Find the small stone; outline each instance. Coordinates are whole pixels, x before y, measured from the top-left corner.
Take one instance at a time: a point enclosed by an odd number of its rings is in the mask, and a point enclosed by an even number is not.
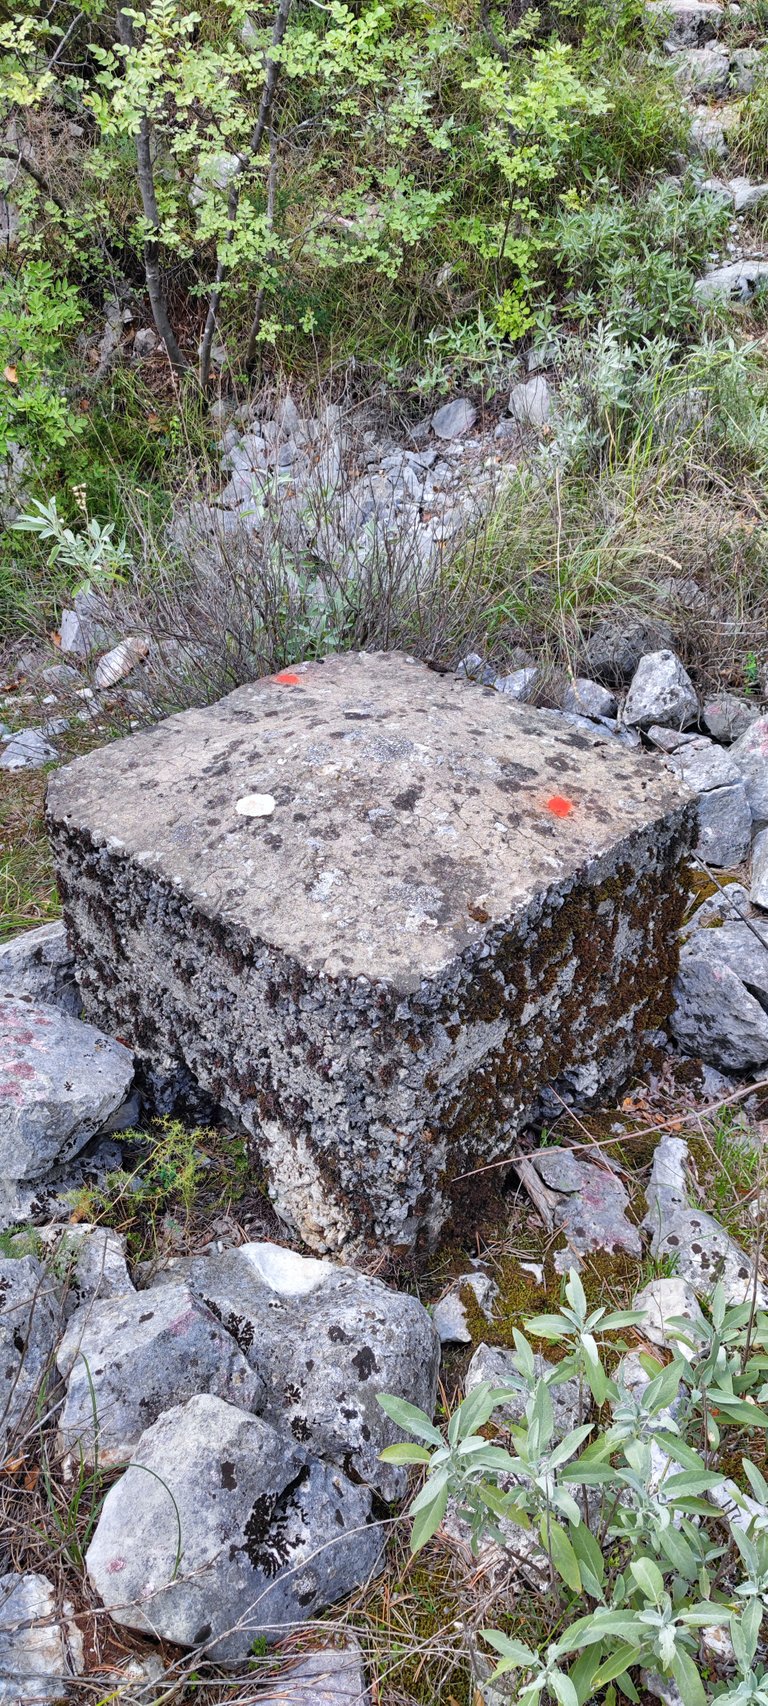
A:
[[[598,1166],[579,1159],[571,1150],[554,1148],[539,1149],[528,1159],[547,1187],[561,1196],[561,1202],[553,1211],[556,1224],[566,1233],[567,1250],[556,1255],[555,1266],[562,1272],[574,1263],[574,1258],[597,1250],[611,1252],[618,1249],[636,1256],[641,1254],[642,1248],[638,1231],[627,1218],[626,1211],[629,1206],[629,1197],[618,1175],[608,1166]]]
[[[687,744],[696,743],[700,738],[695,732],[685,732],[675,729],[665,728],[660,725],[652,724],[645,731],[646,737],[655,747],[668,754],[680,751]]]
[[[635,617],[605,619],[594,631],[585,646],[585,659],[590,677],[603,684],[614,687],[623,686],[634,674],[641,659],[648,653],[653,653],[668,642],[671,634],[664,624],[654,623]]]
[[[720,742],[729,743],[735,740],[760,718],[760,713],[757,707],[729,693],[723,693],[705,702],[701,713],[702,721],[710,734]]]
[[[468,1325],[466,1310],[461,1293],[465,1286],[473,1291],[480,1309],[489,1322],[492,1318],[492,1305],[498,1289],[489,1276],[477,1273],[461,1275],[452,1285],[448,1291],[435,1305],[432,1312],[432,1319],[442,1344],[468,1344],[472,1342],[472,1334]]]
[[[0,995],[0,1176],[4,1181],[42,1178],[51,1167],[71,1159],[97,1132],[120,1129],[134,1073],[133,1057],[127,1048],[95,1029],[44,1003]]]
[[[528,702],[539,675],[539,670],[534,667],[516,670],[507,675],[497,677],[493,684],[495,690],[521,702]]]
[[[675,728],[684,728],[698,718],[698,699],[691,680],[676,654],[669,649],[645,655],[640,661],[633,677],[624,706],[623,719],[628,726],[645,726],[656,723]]]
[[[63,921],[60,920],[23,933],[0,945],[0,994],[8,994],[53,1006],[75,1018],[80,1014],[82,1003],[79,989],[76,982],[74,958],[68,946]]]
[[[748,258],[741,259],[713,268],[694,284],[694,295],[700,302],[709,302],[720,298],[727,301],[746,302],[753,297],[761,281],[768,277],[768,260]]]
[[[477,418],[477,411],[467,399],[460,398],[446,404],[432,416],[432,427],[437,436],[444,440],[453,440],[459,438],[471,430]]]
[[[149,327],[136,329],[133,341],[133,354],[138,359],[146,359],[155,353],[159,346],[159,339],[155,331]]]
[[[585,677],[576,677],[567,687],[563,700],[563,709],[594,719],[615,717],[618,709],[617,699],[613,692],[600,683]]]
[[[275,412],[275,419],[282,432],[287,435],[297,432],[302,426],[302,418],[289,392],[280,402]]]
[[[12,771],[30,768],[39,768],[58,759],[58,753],[39,729],[25,729],[14,735],[8,741],[0,758],[0,769]]]
[[[370,1695],[366,1685],[361,1650],[356,1640],[348,1638],[343,1646],[326,1648],[304,1655],[287,1670],[281,1669],[278,1677],[255,1697],[254,1706],[370,1706]]]
[[[378,1566],[384,1543],[384,1529],[370,1520],[371,1493],[349,1481],[341,1471],[319,1462],[264,1421],[211,1395],[200,1395],[163,1413],[144,1433],[125,1474],[107,1494],[86,1559],[88,1578],[116,1623],[186,1647],[201,1647],[220,1663],[243,1663],[259,1636],[273,1643],[281,1633],[306,1622],[365,1582]]]
[[[81,676],[72,666],[62,663],[47,666],[41,673],[41,679],[45,684],[58,692],[60,690],[65,693],[69,689],[75,689],[81,685]]]
[[[34,1423],[35,1403],[44,1378],[49,1372],[60,1328],[60,1300],[53,1279],[34,1255],[0,1256],[0,1450],[4,1453],[16,1430],[23,1431]]]
[[[768,820],[768,716],[762,716],[739,736],[730,749],[730,756],[744,779],[753,819],[760,821]]]
[[[702,737],[693,736],[666,759],[669,767],[692,792],[700,794],[709,790],[741,783],[741,774],[725,749]]]
[[[509,399],[509,409],[511,414],[518,422],[539,429],[549,421],[551,410],[551,397],[549,384],[543,375],[539,374],[513,387]]]
[[[486,662],[478,653],[468,653],[459,663],[456,670],[457,676],[471,680],[487,686],[494,686],[497,679],[497,672],[493,665]]]
[[[195,1300],[187,1286],[176,1285],[89,1302],[73,1315],[57,1353],[57,1367],[67,1383],[66,1399],[58,1417],[58,1441],[62,1451],[73,1451],[90,1465],[97,1459],[103,1468],[125,1463],[138,1445],[143,1432],[163,1412],[202,1391],[249,1410],[263,1408],[265,1381],[247,1363],[235,1340],[209,1309]]]
[[[53,1706],[71,1696],[72,1682],[83,1672],[84,1662],[82,1636],[75,1620],[73,1604],[67,1599],[60,1602],[53,1585],[45,1575],[31,1572],[22,1575],[11,1572],[0,1577],[0,1703],[4,1706]]]
[[[647,1211],[643,1224],[650,1234],[652,1256],[673,1259],[676,1265],[676,1277],[688,1283],[697,1297],[710,1297],[718,1282],[722,1283],[728,1304],[741,1304],[755,1294],[758,1306],[764,1309],[766,1301],[765,1287],[759,1281],[756,1286],[753,1261],[711,1216],[688,1205],[685,1172],[687,1146],[681,1139],[664,1138],[657,1147],[646,1192]]]
[[[93,686],[100,691],[110,688],[130,674],[139,663],[145,659],[149,651],[149,642],[145,636],[133,636],[125,639],[101,658],[94,673]]]

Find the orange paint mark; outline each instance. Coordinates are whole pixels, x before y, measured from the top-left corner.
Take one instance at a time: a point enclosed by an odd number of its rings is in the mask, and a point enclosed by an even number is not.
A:
[[[570,814],[574,808],[573,802],[562,796],[557,795],[550,798],[546,803],[546,809],[553,815],[559,818],[564,818]]]
[[[292,686],[300,684],[300,677],[296,674],[290,671],[283,671],[274,676],[275,682],[284,685]]]

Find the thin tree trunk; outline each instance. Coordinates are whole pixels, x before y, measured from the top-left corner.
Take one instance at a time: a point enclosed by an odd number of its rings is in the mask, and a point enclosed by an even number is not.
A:
[[[255,363],[258,338],[261,327],[267,291],[266,282],[259,289],[248,342],[245,366],[248,373],[252,371]],[[271,235],[273,231],[277,172],[277,155],[274,142],[274,135],[270,131],[270,163],[269,170],[266,220]],[[265,258],[265,264],[271,267],[275,251],[271,247]]]
[[[269,123],[272,106],[279,76],[279,64],[273,56],[274,50],[280,46],[284,38],[289,18],[292,0],[279,0],[270,46],[266,59],[266,75],[257,119],[249,141],[247,154],[242,156],[238,176],[256,159]],[[210,373],[211,352],[223,287],[227,270],[220,258],[217,264],[216,276],[210,298],[200,353],[200,385],[205,389]],[[235,224],[239,203],[239,193],[236,178],[230,188],[228,207],[229,227],[227,237],[228,244],[234,239]]]
[[[169,319],[160,270],[160,249],[159,234],[161,222],[155,192],[151,126],[148,114],[143,113],[136,141],[137,175],[144,216],[153,233],[144,242],[144,265],[146,285],[155,327],[165,347],[171,367],[179,376],[189,372],[189,365],[178,344]],[[133,46],[133,19],[119,6],[117,16],[118,36],[122,44],[129,48]]]

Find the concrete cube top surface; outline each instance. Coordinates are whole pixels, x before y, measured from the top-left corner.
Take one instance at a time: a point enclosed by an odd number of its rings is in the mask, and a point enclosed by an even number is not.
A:
[[[384,980],[405,991],[437,973],[497,923],[515,918],[540,893],[567,880],[594,859],[684,804],[691,796],[654,759],[465,680],[437,673],[399,654],[350,654],[301,665],[241,688],[209,707],[176,714],[152,728],[78,758],[51,778],[47,802],[51,820],[140,865],[210,916],[292,956],[313,973]],[[250,795],[266,795],[268,816],[242,816],[237,805]]]

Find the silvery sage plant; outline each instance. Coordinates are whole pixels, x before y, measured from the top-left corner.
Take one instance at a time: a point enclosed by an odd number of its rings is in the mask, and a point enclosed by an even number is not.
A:
[[[477,1385],[450,1415],[445,1436],[424,1412],[390,1395],[378,1399],[390,1419],[412,1438],[385,1448],[384,1460],[423,1467],[425,1479],[410,1507],[411,1547],[415,1553],[435,1535],[450,1507],[466,1523],[475,1555],[486,1539],[514,1547],[515,1528],[527,1529],[549,1575],[557,1639],[538,1651],[500,1629],[483,1632],[499,1660],[491,1680],[519,1671],[519,1706],[549,1700],[567,1706],[603,1699],[612,1706],[617,1692],[635,1702],[642,1673],[651,1672],[674,1681],[685,1706],[702,1706],[715,1698],[725,1706],[768,1706],[768,1674],[760,1647],[761,1623],[768,1606],[768,1481],[748,1457],[741,1459],[748,1494],[716,1466],[723,1429],[766,1430],[764,1369],[768,1368],[768,1315],[747,1304],[729,1307],[720,1283],[712,1296],[708,1319],[667,1323],[674,1352],[666,1363],[641,1348],[630,1361],[607,1355],[605,1338],[644,1321],[641,1312],[589,1310],[580,1277],[571,1269],[560,1312],[533,1317],[526,1323],[528,1335],[559,1344],[561,1360],[543,1367],[525,1333],[514,1329],[513,1377],[507,1386]],[[551,1391],[568,1379],[577,1381],[579,1423],[558,1439]],[[711,1682],[700,1657],[701,1631],[724,1629],[725,1676]],[[614,1338],[613,1353],[628,1349]]]

